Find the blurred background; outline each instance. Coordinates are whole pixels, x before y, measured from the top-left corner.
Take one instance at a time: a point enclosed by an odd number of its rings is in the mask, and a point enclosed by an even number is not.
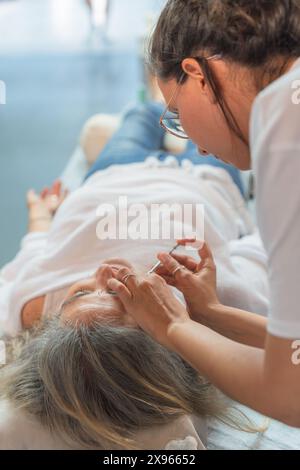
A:
[[[143,98],[144,89],[143,60],[144,42],[166,0],[0,0],[0,79],[6,83],[6,105],[0,105],[0,156],[1,162],[0,185],[1,194],[0,201],[1,226],[0,235],[0,267],[14,257],[27,227],[26,193],[29,188],[40,190],[59,176],[65,167],[77,143],[80,130],[89,117],[97,113],[118,113],[129,103]]]

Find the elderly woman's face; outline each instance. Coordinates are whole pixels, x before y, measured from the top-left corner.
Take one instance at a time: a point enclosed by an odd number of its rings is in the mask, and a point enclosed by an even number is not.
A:
[[[122,259],[112,259],[104,262],[95,273],[94,275],[87,279],[74,284],[69,290],[66,298],[61,307],[61,319],[66,322],[71,322],[75,324],[82,323],[88,323],[95,320],[106,322],[114,326],[126,326],[137,327],[137,324],[133,318],[125,312],[122,304],[119,299],[108,292],[107,287],[108,280],[115,277],[119,269],[125,267],[133,268],[128,262]]]

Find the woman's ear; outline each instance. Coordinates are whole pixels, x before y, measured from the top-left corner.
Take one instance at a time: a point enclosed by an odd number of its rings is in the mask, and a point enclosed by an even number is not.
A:
[[[195,59],[191,58],[187,58],[182,61],[181,67],[182,65],[182,70],[191,78],[199,83],[203,91],[205,91],[206,83],[204,75],[200,64]]]

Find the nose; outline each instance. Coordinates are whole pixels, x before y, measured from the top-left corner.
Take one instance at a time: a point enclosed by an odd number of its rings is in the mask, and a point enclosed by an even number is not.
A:
[[[198,153],[202,156],[208,156],[208,152],[206,150],[202,149],[199,147],[198,148]]]

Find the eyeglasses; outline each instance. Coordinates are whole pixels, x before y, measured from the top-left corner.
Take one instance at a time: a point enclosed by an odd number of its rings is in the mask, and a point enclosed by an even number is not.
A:
[[[182,126],[180,121],[179,112],[171,111],[169,109],[170,105],[177,97],[179,93],[181,85],[187,72],[183,72],[175,89],[160,119],[160,126],[167,132],[179,138],[184,139],[189,139],[189,137],[184,130]],[[222,56],[220,54],[215,55],[205,58],[201,58],[208,61],[211,60],[220,60]]]

